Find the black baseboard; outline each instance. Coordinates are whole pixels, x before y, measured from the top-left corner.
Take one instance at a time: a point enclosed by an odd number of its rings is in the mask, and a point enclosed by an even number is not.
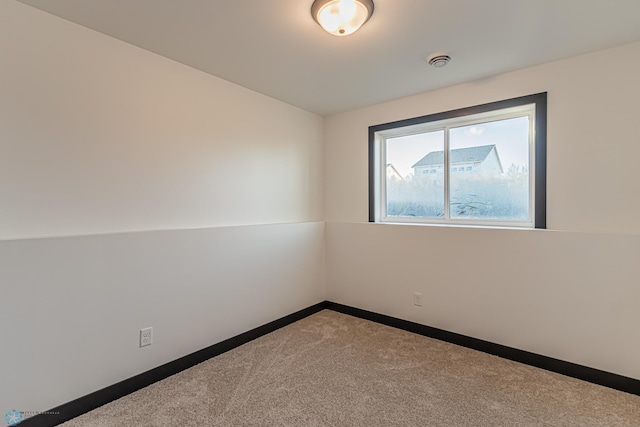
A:
[[[412,322],[328,301],[324,301],[244,333],[128,379],[52,409],[45,414],[33,416],[19,423],[19,427],[53,427],[134,392],[253,340],[311,315],[324,309],[328,309],[454,344],[480,351],[507,359],[636,395],[640,395],[640,380],[619,375],[529,352]]]
[[[572,363],[498,344],[443,330],[404,320],[336,303],[332,302],[326,302],[326,308],[332,310],[432,338],[469,348],[564,375],[636,395],[640,395],[640,380]]]
[[[19,423],[19,427],[50,427],[58,425],[99,407],[125,396],[207,360],[290,324],[309,316],[326,308],[326,302],[322,302],[276,320],[221,342],[125,380],[47,411],[47,413],[34,416]]]

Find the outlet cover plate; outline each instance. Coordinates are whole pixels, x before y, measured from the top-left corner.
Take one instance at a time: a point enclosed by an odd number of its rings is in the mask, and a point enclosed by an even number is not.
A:
[[[143,347],[151,345],[153,341],[153,328],[151,327],[147,327],[149,328],[144,328],[140,330],[140,347]]]
[[[415,294],[414,292],[414,305],[417,306],[422,306],[423,304],[423,297],[422,293],[420,293],[416,292]]]

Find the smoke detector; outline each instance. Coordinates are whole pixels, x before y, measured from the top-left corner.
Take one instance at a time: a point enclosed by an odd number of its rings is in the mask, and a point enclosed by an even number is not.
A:
[[[440,52],[439,52],[429,55],[427,59],[428,64],[436,68],[441,68],[445,66],[451,61],[451,57],[448,54]]]

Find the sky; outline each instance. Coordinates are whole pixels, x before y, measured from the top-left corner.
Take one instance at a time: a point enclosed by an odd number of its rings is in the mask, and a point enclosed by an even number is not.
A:
[[[450,149],[487,145],[495,145],[504,170],[507,171],[512,164],[520,166],[528,166],[529,150],[529,121],[527,116],[518,118],[491,122],[468,126],[457,127],[450,130]],[[386,163],[392,163],[403,177],[414,173],[410,167],[431,151],[442,151],[444,146],[444,130],[420,134],[387,139],[387,158]]]

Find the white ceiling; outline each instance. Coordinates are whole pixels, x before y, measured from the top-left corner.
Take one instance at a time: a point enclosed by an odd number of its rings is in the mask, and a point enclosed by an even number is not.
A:
[[[310,17],[310,0],[22,0],[22,2],[251,89],[322,115],[339,112],[582,53],[640,40],[640,0],[375,0],[375,11],[371,20],[352,36],[336,37],[325,33]],[[434,51],[446,51],[454,58],[447,67],[437,70],[427,65],[425,58]]]

